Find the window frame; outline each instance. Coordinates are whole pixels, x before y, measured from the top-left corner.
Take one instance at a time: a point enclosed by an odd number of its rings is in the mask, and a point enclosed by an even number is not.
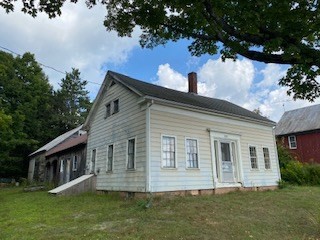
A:
[[[271,163],[270,152],[269,147],[263,146],[262,149],[263,156],[264,162],[264,166],[265,170],[271,170]],[[269,168],[266,167],[266,159],[264,150],[267,149],[268,151],[268,160]]]
[[[289,149],[297,149],[297,140],[295,135],[289,135],[288,137],[288,141]],[[293,141],[292,143],[290,139],[291,137],[295,138],[294,139],[294,142],[295,146],[292,146]]]
[[[77,171],[78,167],[78,155],[75,154],[73,157],[72,166],[72,171]]]
[[[249,145],[248,149],[249,151],[249,155],[250,169],[253,170],[259,170],[258,157],[258,147],[254,145]],[[255,155],[256,161],[256,167],[253,167],[252,164],[252,158],[250,148],[254,148],[255,150],[255,151],[256,157]]]
[[[137,142],[136,137],[132,137],[127,140],[126,153],[126,170],[128,171],[132,171],[136,170],[136,144]],[[129,168],[129,141],[132,141],[130,140],[134,140],[134,150],[133,155],[134,153],[133,162],[133,168]]]
[[[97,148],[93,148],[91,151],[91,157],[90,161],[91,171],[89,172],[96,174],[97,157]],[[94,169],[92,165],[93,161],[93,156],[95,156],[94,160],[95,158],[94,165]]]
[[[111,116],[112,115],[111,106],[111,102],[108,102],[105,106],[106,108],[105,119]]]
[[[106,165],[106,172],[110,173],[113,172],[114,164],[114,144],[112,143],[113,144],[108,144],[107,147],[107,152],[106,156],[107,160]],[[112,146],[112,158],[111,169],[109,169],[109,147]]]
[[[185,146],[186,162],[186,169],[190,170],[195,169],[200,169],[199,147],[199,140],[197,138],[187,137],[185,139]],[[197,167],[191,167],[188,165],[189,161],[188,155],[189,157],[187,146],[188,146],[187,143],[188,140],[195,141],[196,141],[196,149],[197,153],[196,151],[197,157]]]
[[[113,104],[112,109],[112,115],[113,115],[119,112],[120,108],[119,110],[119,103],[120,105],[119,99],[116,99],[111,102],[113,103],[112,106]],[[115,102],[117,102],[117,111],[115,111]]]
[[[65,161],[64,163],[65,159],[61,159],[60,162],[60,167],[59,172],[62,173],[64,172],[65,165]]]
[[[164,169],[168,170],[172,169],[176,169],[178,168],[177,161],[177,137],[172,135],[162,134],[161,137],[161,168]],[[167,137],[168,138],[173,138],[174,140],[174,164],[173,168],[172,166],[164,166],[163,149],[163,139]]]

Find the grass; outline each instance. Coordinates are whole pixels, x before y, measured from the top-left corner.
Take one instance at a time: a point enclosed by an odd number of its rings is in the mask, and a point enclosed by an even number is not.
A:
[[[320,187],[291,187],[280,190],[263,192],[236,192],[223,195],[187,197],[161,198],[152,199],[152,208],[145,209],[146,200],[124,200],[115,195],[106,195],[84,194],[78,196],[62,197],[56,197],[49,195],[45,192],[23,192],[21,188],[6,188],[0,189],[0,239],[269,239],[320,239]]]

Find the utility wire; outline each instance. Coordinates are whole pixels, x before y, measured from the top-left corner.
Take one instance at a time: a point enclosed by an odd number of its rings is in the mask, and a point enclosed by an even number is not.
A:
[[[56,72],[61,73],[61,74],[65,75],[67,74],[66,70],[65,72],[61,70],[55,68],[51,66],[44,64],[40,62],[36,61],[40,66],[50,69]],[[17,56],[21,56],[22,55],[12,50],[7,48],[0,45],[0,48]],[[89,83],[98,85],[102,85],[102,84],[94,82],[84,79],[81,78],[81,80],[85,81]]]

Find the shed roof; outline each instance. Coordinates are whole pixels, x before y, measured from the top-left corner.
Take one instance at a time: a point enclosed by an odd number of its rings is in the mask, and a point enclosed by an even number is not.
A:
[[[316,105],[297,109],[285,112],[276,126],[275,131],[276,136],[283,135],[287,135],[289,134],[302,132],[315,130],[320,129],[320,104]]]
[[[34,152],[29,155],[29,157],[30,157],[36,154],[41,152],[50,150],[51,149],[67,139],[68,138],[77,132],[81,130],[82,126],[81,124],[80,126],[65,133],[59,136],[43,146]]]
[[[47,151],[45,155],[48,156],[64,151],[73,147],[78,146],[87,142],[87,134],[83,134],[83,135],[73,137],[67,140],[53,148],[48,151]]]
[[[219,114],[226,115],[249,120],[258,122],[270,125],[274,125],[276,123],[260,115],[239,106],[230,102],[224,100],[202,96],[192,93],[183,92],[148,83],[138,80],[132,78],[112,71],[108,71],[106,77],[93,106],[85,124],[87,124],[94,110],[95,106],[101,97],[103,93],[103,89],[106,85],[106,82],[111,79],[111,81],[119,82],[128,88],[142,97],[148,99],[152,99],[156,100],[161,101],[175,105],[182,105],[190,109],[198,109]]]

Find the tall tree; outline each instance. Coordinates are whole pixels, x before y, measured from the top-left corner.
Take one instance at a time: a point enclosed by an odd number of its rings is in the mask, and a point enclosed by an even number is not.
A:
[[[55,95],[55,99],[56,109],[58,113],[56,117],[57,124],[61,133],[72,129],[84,123],[86,117],[90,109],[91,105],[90,100],[88,95],[89,93],[86,89],[87,81],[81,79],[79,70],[73,68],[71,72],[66,74],[66,77],[61,80],[60,89],[56,91]]]
[[[190,0],[150,0],[146,1],[140,0],[85,0],[89,8],[99,2],[106,6],[107,12],[104,24],[109,31],[114,30],[118,32],[119,36],[130,36],[137,25],[144,32],[141,36],[141,45],[150,48],[171,41],[176,41],[180,39],[192,39],[189,49],[193,55],[210,54],[215,54],[220,51],[223,59],[228,58],[236,59],[238,54],[253,60],[266,63],[289,64],[290,66],[286,76],[279,81],[280,85],[289,87],[288,94],[293,94],[294,98],[313,100],[320,96],[320,84],[316,79],[320,74],[320,35],[319,0],[258,0],[202,0],[198,1]],[[45,12],[52,18],[61,14],[61,8],[66,0],[52,1],[22,0],[23,4],[22,11],[36,17],[38,11]],[[5,0],[0,5],[8,12],[13,11],[16,0]],[[74,3],[78,0],[69,0]]]
[[[16,177],[23,176],[27,173],[26,169],[28,164],[27,156],[38,147],[53,137],[48,130],[50,127],[50,120],[53,113],[51,108],[52,88],[38,63],[35,60],[33,55],[26,52],[23,56],[14,58],[11,54],[0,52],[0,150],[0,176],[9,177]]]

